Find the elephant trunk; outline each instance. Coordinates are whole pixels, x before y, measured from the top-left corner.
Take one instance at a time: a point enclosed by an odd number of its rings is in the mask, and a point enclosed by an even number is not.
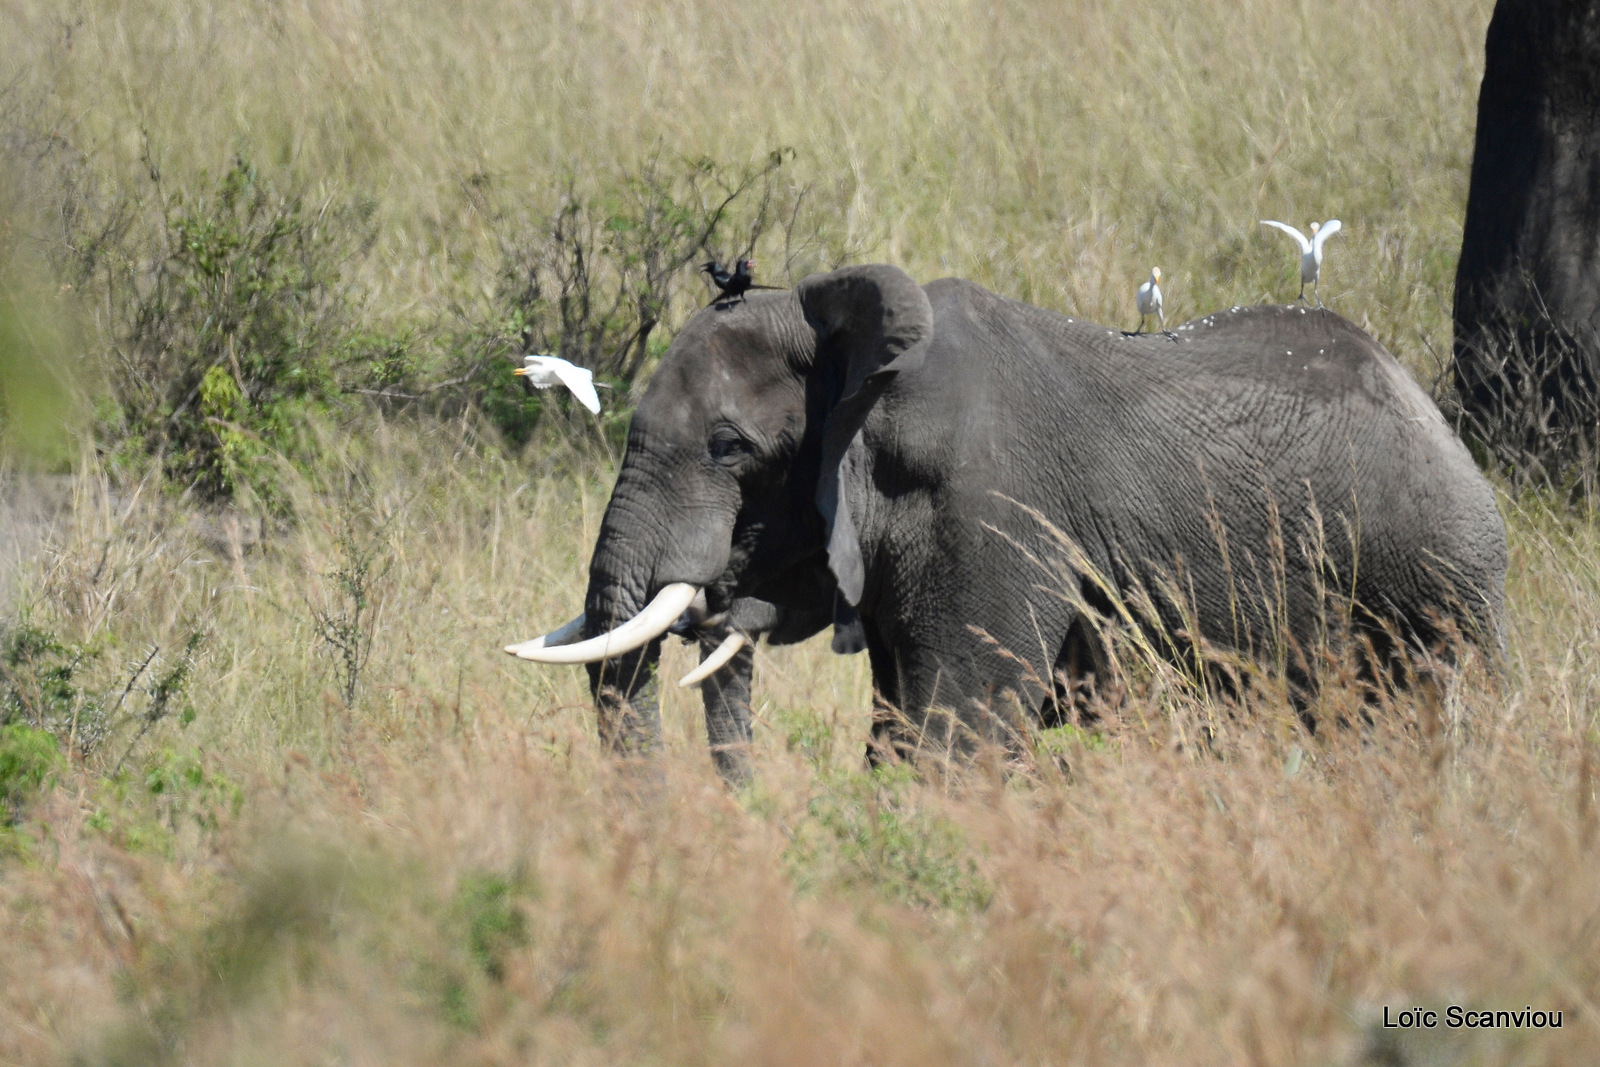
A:
[[[658,747],[660,737],[657,672],[663,636],[703,589],[726,567],[732,521],[725,529],[702,509],[682,506],[664,509],[659,500],[660,478],[630,455],[604,517],[591,564],[585,607],[584,641],[568,648],[546,649],[536,657],[567,662],[587,662],[603,745],[619,755],[643,755]],[[663,522],[664,512],[679,522]]]
[[[605,749],[618,756],[645,756],[658,749],[661,733],[657,671],[662,639],[658,636],[622,654],[587,663],[591,689],[598,714],[600,738]],[[592,579],[591,590],[586,602],[586,634],[599,641],[612,620],[628,620],[638,616],[640,604],[636,596],[614,584],[595,590]]]

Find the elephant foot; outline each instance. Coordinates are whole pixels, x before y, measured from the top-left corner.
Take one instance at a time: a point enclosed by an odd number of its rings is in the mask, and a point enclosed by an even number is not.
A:
[[[917,730],[905,715],[880,695],[875,693],[870,737],[866,746],[865,757],[868,770],[911,761],[916,755],[918,747]]]
[[[751,783],[754,777],[750,744],[731,744],[710,746],[713,762],[720,777],[730,789],[739,790]]]

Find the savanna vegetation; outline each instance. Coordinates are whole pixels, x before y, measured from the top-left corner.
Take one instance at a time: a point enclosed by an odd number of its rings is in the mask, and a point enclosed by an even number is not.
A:
[[[954,273],[1048,308],[1131,327],[1133,288],[1159,263],[1169,320],[1295,294],[1296,257],[1258,218],[1344,220],[1322,272],[1323,298],[1379,337],[1439,399],[1488,1],[1005,3],[302,0],[0,1],[0,364],[6,435],[0,682],[0,1063],[1593,1063],[1600,1059],[1600,519],[1589,505],[1508,485],[1500,498],[1510,531],[1508,655],[1498,671],[1473,658],[1448,685],[1362,705],[1366,693],[1335,660],[1319,701],[1332,727],[1308,736],[1270,669],[1234,700],[1122,646],[1121,700],[1092,725],[1044,731],[1010,762],[865,772],[868,668],[815,642],[758,656],[754,785],[732,793],[714,776],[694,693],[664,686],[665,750],[644,774],[600,754],[583,671],[509,661],[498,649],[576,612],[631,404],[675,330],[710,294],[696,266],[753,250],[760,280],[781,285],[838,262],[889,260],[923,280]],[[1385,1007],[1561,1010],[1560,1030],[1385,1030]],[[553,350],[597,371],[604,414],[521,387],[512,355]],[[665,669],[675,678],[691,655],[674,642]]]

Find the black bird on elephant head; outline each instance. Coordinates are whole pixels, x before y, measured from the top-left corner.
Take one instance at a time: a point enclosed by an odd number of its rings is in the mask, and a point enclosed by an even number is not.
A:
[[[774,286],[756,285],[753,280],[754,259],[737,259],[734,269],[731,273],[714,260],[706,262],[701,268],[701,272],[708,274],[721,293],[714,302],[725,299],[742,298],[746,292],[752,289],[764,290],[779,288]]]

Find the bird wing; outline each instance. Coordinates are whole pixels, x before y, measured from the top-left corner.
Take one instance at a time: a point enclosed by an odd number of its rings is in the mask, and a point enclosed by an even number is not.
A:
[[[1307,239],[1303,233],[1296,228],[1282,222],[1271,220],[1260,220],[1261,224],[1274,227],[1293,237],[1299,244],[1302,254],[1310,252],[1313,248],[1311,241]]]
[[[1323,224],[1315,235],[1310,247],[1319,254],[1326,239],[1339,232],[1343,226],[1339,219],[1332,219]]]
[[[576,366],[564,360],[556,359],[551,367],[563,383],[579,401],[594,414],[600,413],[600,402],[592,381],[593,376],[591,371]]]

